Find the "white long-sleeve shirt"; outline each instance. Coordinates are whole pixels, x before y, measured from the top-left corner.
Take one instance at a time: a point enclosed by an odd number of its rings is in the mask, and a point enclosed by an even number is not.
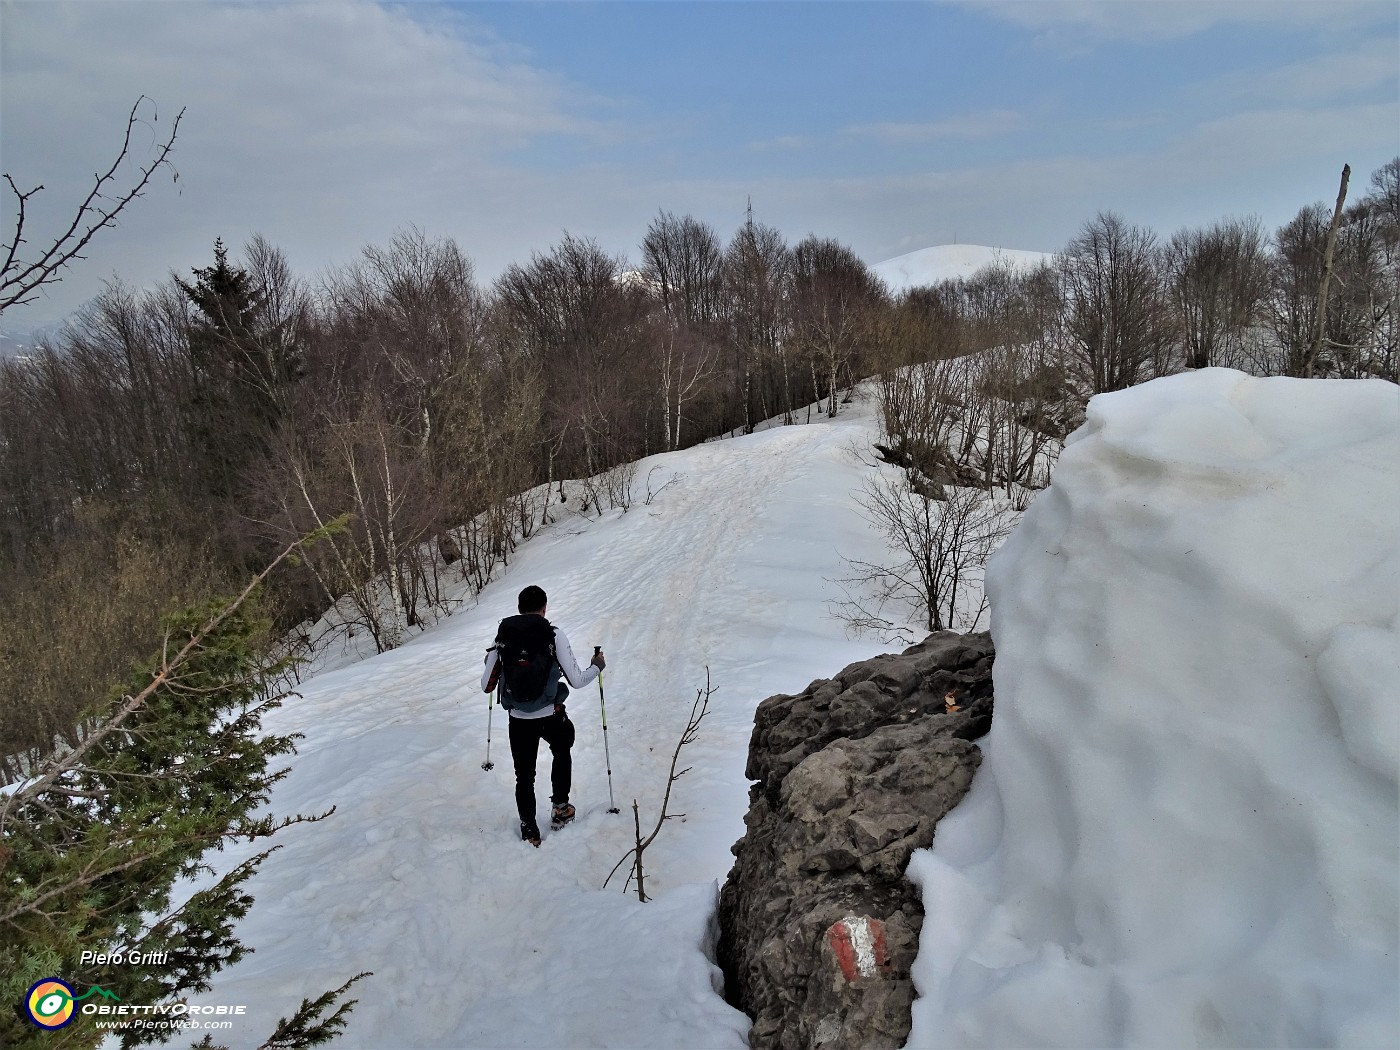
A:
[[[560,627],[554,627],[555,657],[561,671],[571,686],[582,689],[597,679],[601,669],[591,663],[585,667],[580,667],[566,633]],[[493,648],[488,651],[481,679],[482,691],[489,691],[491,678],[498,660],[498,652]],[[512,709],[509,713],[511,717],[526,718],[541,718],[553,714],[553,709],[547,706],[538,712],[524,713]]]

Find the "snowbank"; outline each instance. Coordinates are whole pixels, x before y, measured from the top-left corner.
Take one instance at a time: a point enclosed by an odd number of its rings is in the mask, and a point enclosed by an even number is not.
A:
[[[939,827],[934,847],[910,862],[929,911],[914,975],[920,991],[909,1046],[1400,1046],[1397,969],[1400,713],[1400,389],[1386,383],[1260,379],[1214,368],[1097,398],[1064,453],[1054,479],[989,566],[997,709],[984,764],[968,798]]]

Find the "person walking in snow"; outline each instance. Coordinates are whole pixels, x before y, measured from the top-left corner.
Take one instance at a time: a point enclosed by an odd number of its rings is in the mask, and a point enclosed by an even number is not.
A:
[[[564,705],[570,689],[560,678],[561,672],[571,686],[582,688],[596,680],[606,664],[601,648],[596,650],[587,668],[580,668],[566,634],[546,619],[547,595],[539,586],[529,585],[518,595],[519,614],[501,621],[494,644],[488,651],[480,685],[488,693],[500,686],[499,700],[509,713],[509,740],[516,780],[515,792],[522,839],[538,847],[542,838],[536,820],[535,780],[539,743],[547,743],[552,754],[551,777],[551,826],[557,830],[575,818],[575,809],[569,802],[572,768],[570,751],[576,735]]]

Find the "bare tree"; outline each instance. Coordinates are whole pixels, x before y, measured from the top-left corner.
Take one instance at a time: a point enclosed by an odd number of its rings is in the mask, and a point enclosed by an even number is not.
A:
[[[351,604],[341,609],[344,620],[366,628],[380,653],[401,643],[405,628],[418,619],[418,609],[406,601],[405,581],[420,547],[432,534],[431,513],[412,437],[384,419],[373,401],[347,410],[345,418],[332,422],[311,440],[303,439],[274,456],[266,486],[271,507],[266,524],[277,539],[285,541],[344,516],[350,525],[306,555],[302,562],[321,586],[326,602],[333,604],[345,599]]]
[[[261,305],[264,328],[259,348],[267,360],[262,370],[264,374],[283,376],[304,374],[305,343],[312,313],[310,293],[304,282],[294,276],[284,252],[256,233],[244,249],[245,268],[253,295]],[[293,409],[292,386],[286,383],[266,384],[266,395],[277,404],[279,416]]]
[[[1250,329],[1259,322],[1268,291],[1269,271],[1265,237],[1257,220],[1234,220],[1216,223],[1206,228],[1179,232],[1173,237],[1166,250],[1170,290],[1185,345],[1185,365],[1193,369],[1222,364],[1237,364],[1241,358],[1241,347]]]
[[[1318,203],[1305,207],[1275,235],[1272,259],[1273,275],[1268,318],[1276,340],[1280,359],[1272,364],[1275,371],[1294,376],[1320,375],[1350,378],[1369,376],[1396,377],[1397,311],[1400,307],[1400,272],[1394,247],[1388,244],[1385,212],[1368,199],[1342,213],[1339,226],[1333,231],[1325,205]],[[1332,277],[1328,277],[1328,242],[1332,247]]]
[[[152,124],[158,119],[155,103],[143,95],[135,102],[127,118],[122,145],[107,171],[94,175],[94,183],[63,230],[22,257],[21,253],[31,242],[25,233],[30,199],[44,189],[43,184],[22,192],[8,172],[3,177],[17,200],[15,230],[3,248],[5,261],[0,266],[0,313],[9,307],[33,301],[41,287],[58,281],[67,265],[84,258],[82,252],[100,230],[115,227],[117,218],[135,199],[140,198],[159,167],[170,167],[169,157],[185,110],[181,109],[174,120],[167,138],[154,144],[152,161],[143,166],[139,164],[125,186],[121,185],[133,153],[133,134],[149,123],[143,115],[143,102],[148,106]],[[178,181],[178,175],[171,166],[172,176]]]
[[[1341,173],[1339,190],[1331,220],[1324,243],[1322,269],[1318,297],[1319,302],[1311,345],[1303,361],[1302,375],[1306,378],[1314,375],[1326,332],[1326,320],[1328,309],[1328,291],[1333,272],[1333,263],[1337,234],[1343,215],[1350,174],[1350,165],[1344,165]]]
[[[1102,213],[1085,225],[1060,258],[1060,270],[1069,316],[1068,327],[1074,342],[1074,359],[1082,380],[1093,394],[1120,389],[1167,372],[1175,337],[1172,316],[1158,265],[1155,236],[1147,229],[1130,226],[1114,213]]]
[[[1362,204],[1376,224],[1379,278],[1376,282],[1377,289],[1371,296],[1374,303],[1373,316],[1377,317],[1374,334],[1371,374],[1394,381],[1400,381],[1400,157],[1396,157],[1373,173],[1371,179],[1371,192]]]
[[[682,446],[682,425],[686,420],[685,407],[706,392],[709,382],[718,372],[719,348],[697,330],[677,324],[669,319],[663,319],[652,337],[658,346],[657,358],[659,370],[664,446],[669,452]]]
[[[680,218],[663,211],[650,225],[642,243],[642,252],[645,276],[658,290],[667,314],[693,330],[703,331],[718,319],[721,302],[723,254],[719,238],[711,226],[688,215]]]
[[[1007,497],[1023,509],[1028,498],[1026,490],[1043,487],[1048,481],[1048,461],[1055,458],[1063,434],[1060,405],[1063,398],[1063,378],[1041,348],[1033,345],[1014,345],[984,352],[977,360],[979,365],[974,383],[986,408],[982,453],[982,484],[989,490],[999,482]]]
[[[856,630],[874,629],[900,635],[906,633],[904,614],[892,619],[885,612],[890,604],[915,612],[924,631],[951,629],[975,630],[986,610],[985,593],[974,606],[968,602],[966,591],[994,549],[1009,532],[1013,520],[1006,507],[981,490],[968,487],[953,488],[942,502],[930,499],[914,489],[906,473],[896,478],[883,478],[868,483],[860,501],[872,525],[888,539],[895,560],[889,566],[849,559],[854,575],[837,582],[858,593],[839,605],[840,615]]]
[[[931,287],[924,287],[907,290],[896,305],[892,341],[897,348],[893,364],[919,363],[956,357],[968,352],[970,345],[965,317],[955,294],[947,282]]]
[[[1291,221],[1275,232],[1268,320],[1282,356],[1275,369],[1289,375],[1302,375],[1320,307],[1316,296],[1321,283],[1323,245],[1325,240],[1326,216],[1322,204],[1314,204],[1303,207]]]
[[[798,338],[811,348],[814,358],[821,361],[825,374],[828,401],[827,416],[837,415],[837,392],[843,374],[849,380],[853,360],[872,330],[872,314],[885,301],[885,292],[880,282],[851,250],[834,240],[811,236],[799,243],[793,252],[793,303],[794,327]]]
[[[778,230],[754,221],[750,207],[745,225],[735,234],[725,253],[726,310],[735,362],[735,377],[739,380],[744,432],[751,433],[756,423],[769,415],[765,373],[768,363],[779,362],[785,411],[792,409],[790,368],[786,355],[786,304],[790,288],[791,254]]]
[[[1391,249],[1400,247],[1400,156],[1396,156],[1371,175],[1371,193],[1368,198],[1381,217],[1384,240]]]
[[[511,265],[495,283],[495,295],[505,335],[514,352],[538,364],[544,381],[545,435],[555,446],[564,476],[589,477],[640,452],[645,406],[654,404],[646,342],[646,322],[650,304],[644,283],[626,279],[623,260],[606,254],[595,241],[568,236],[547,255],[534,254],[528,266]]]
[[[19,566],[45,544],[60,537],[80,507],[91,502],[176,500],[183,511],[204,507],[194,477],[188,406],[191,398],[186,302],[166,288],[140,294],[116,281],[74,315],[26,359],[0,361],[0,573]]]
[[[722,305],[723,254],[718,236],[711,227],[687,215],[682,219],[664,211],[650,226],[642,244],[645,280],[661,301],[661,317],[649,333],[660,370],[659,385],[664,449],[671,450],[681,446],[685,405],[702,395],[717,370],[719,349],[714,338]]]
[[[1385,215],[1368,198],[1348,209],[1338,234],[1334,260],[1334,279],[1328,297],[1325,333],[1315,368],[1340,378],[1378,377],[1396,380],[1396,360],[1397,312],[1400,308],[1400,253],[1386,242],[1387,231]]]

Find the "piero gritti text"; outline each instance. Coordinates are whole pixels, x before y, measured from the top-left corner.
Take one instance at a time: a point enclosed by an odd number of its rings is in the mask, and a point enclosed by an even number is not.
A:
[[[126,952],[97,953],[90,951],[83,951],[80,958],[80,965],[111,966],[158,966],[167,964],[170,951]]]

